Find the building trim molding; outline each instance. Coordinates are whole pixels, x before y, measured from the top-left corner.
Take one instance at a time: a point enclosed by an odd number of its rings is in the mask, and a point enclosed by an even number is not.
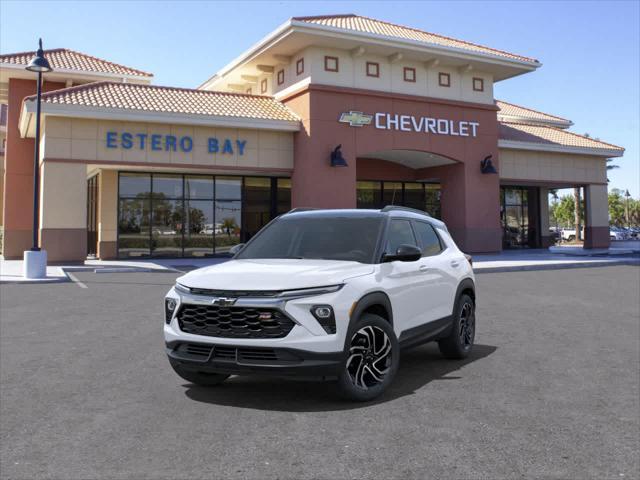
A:
[[[365,89],[318,84],[307,83],[294,90],[290,91],[281,96],[276,95],[277,100],[284,103],[293,99],[309,91],[315,91],[331,93],[359,95],[388,99],[437,104],[492,111],[498,111],[499,109],[494,103],[486,104],[456,100],[442,99],[444,98],[429,97]]]
[[[591,156],[595,156],[604,158],[619,157],[623,155],[624,151],[609,149],[604,149],[584,147],[577,147],[554,144],[545,144],[529,142],[523,142],[508,140],[498,140],[498,148],[531,151],[536,151],[560,153],[573,154],[579,154]]]

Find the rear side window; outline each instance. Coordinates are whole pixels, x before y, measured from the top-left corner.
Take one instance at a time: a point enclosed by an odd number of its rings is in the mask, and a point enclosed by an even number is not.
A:
[[[389,228],[386,252],[391,254],[396,252],[399,246],[405,244],[417,246],[417,245],[410,222],[407,220],[396,219],[391,221]]]
[[[436,255],[443,250],[440,240],[435,230],[430,224],[423,222],[414,222],[414,226],[416,234],[420,242],[420,246],[423,256],[429,256]]]

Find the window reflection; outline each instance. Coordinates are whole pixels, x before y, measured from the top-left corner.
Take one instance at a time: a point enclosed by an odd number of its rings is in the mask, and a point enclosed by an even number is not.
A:
[[[291,186],[290,179],[275,179],[263,177],[233,177],[223,176],[119,173],[118,224],[118,257],[162,256],[167,257],[190,256],[208,256],[228,253],[231,247],[251,237],[279,212],[290,210]]]

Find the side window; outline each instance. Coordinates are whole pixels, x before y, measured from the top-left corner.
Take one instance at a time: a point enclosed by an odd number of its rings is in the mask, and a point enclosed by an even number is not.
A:
[[[424,222],[414,222],[414,226],[416,234],[420,242],[423,256],[429,256],[436,255],[443,250],[441,242],[433,227],[429,224]]]
[[[410,221],[397,219],[391,221],[389,228],[386,250],[387,253],[395,253],[400,245],[406,244],[418,246],[411,227]]]

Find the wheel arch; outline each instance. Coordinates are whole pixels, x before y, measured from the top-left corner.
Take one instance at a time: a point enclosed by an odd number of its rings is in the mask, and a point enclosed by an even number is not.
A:
[[[470,278],[465,278],[459,284],[456,292],[454,304],[454,311],[451,313],[455,314],[455,309],[462,294],[468,294],[472,299],[475,305],[476,304],[476,300],[475,285],[474,281]]]
[[[372,313],[382,317],[389,322],[393,328],[393,314],[391,302],[386,293],[378,291],[379,292],[372,292],[365,295],[358,300],[350,315],[350,323],[352,323],[365,313]]]

